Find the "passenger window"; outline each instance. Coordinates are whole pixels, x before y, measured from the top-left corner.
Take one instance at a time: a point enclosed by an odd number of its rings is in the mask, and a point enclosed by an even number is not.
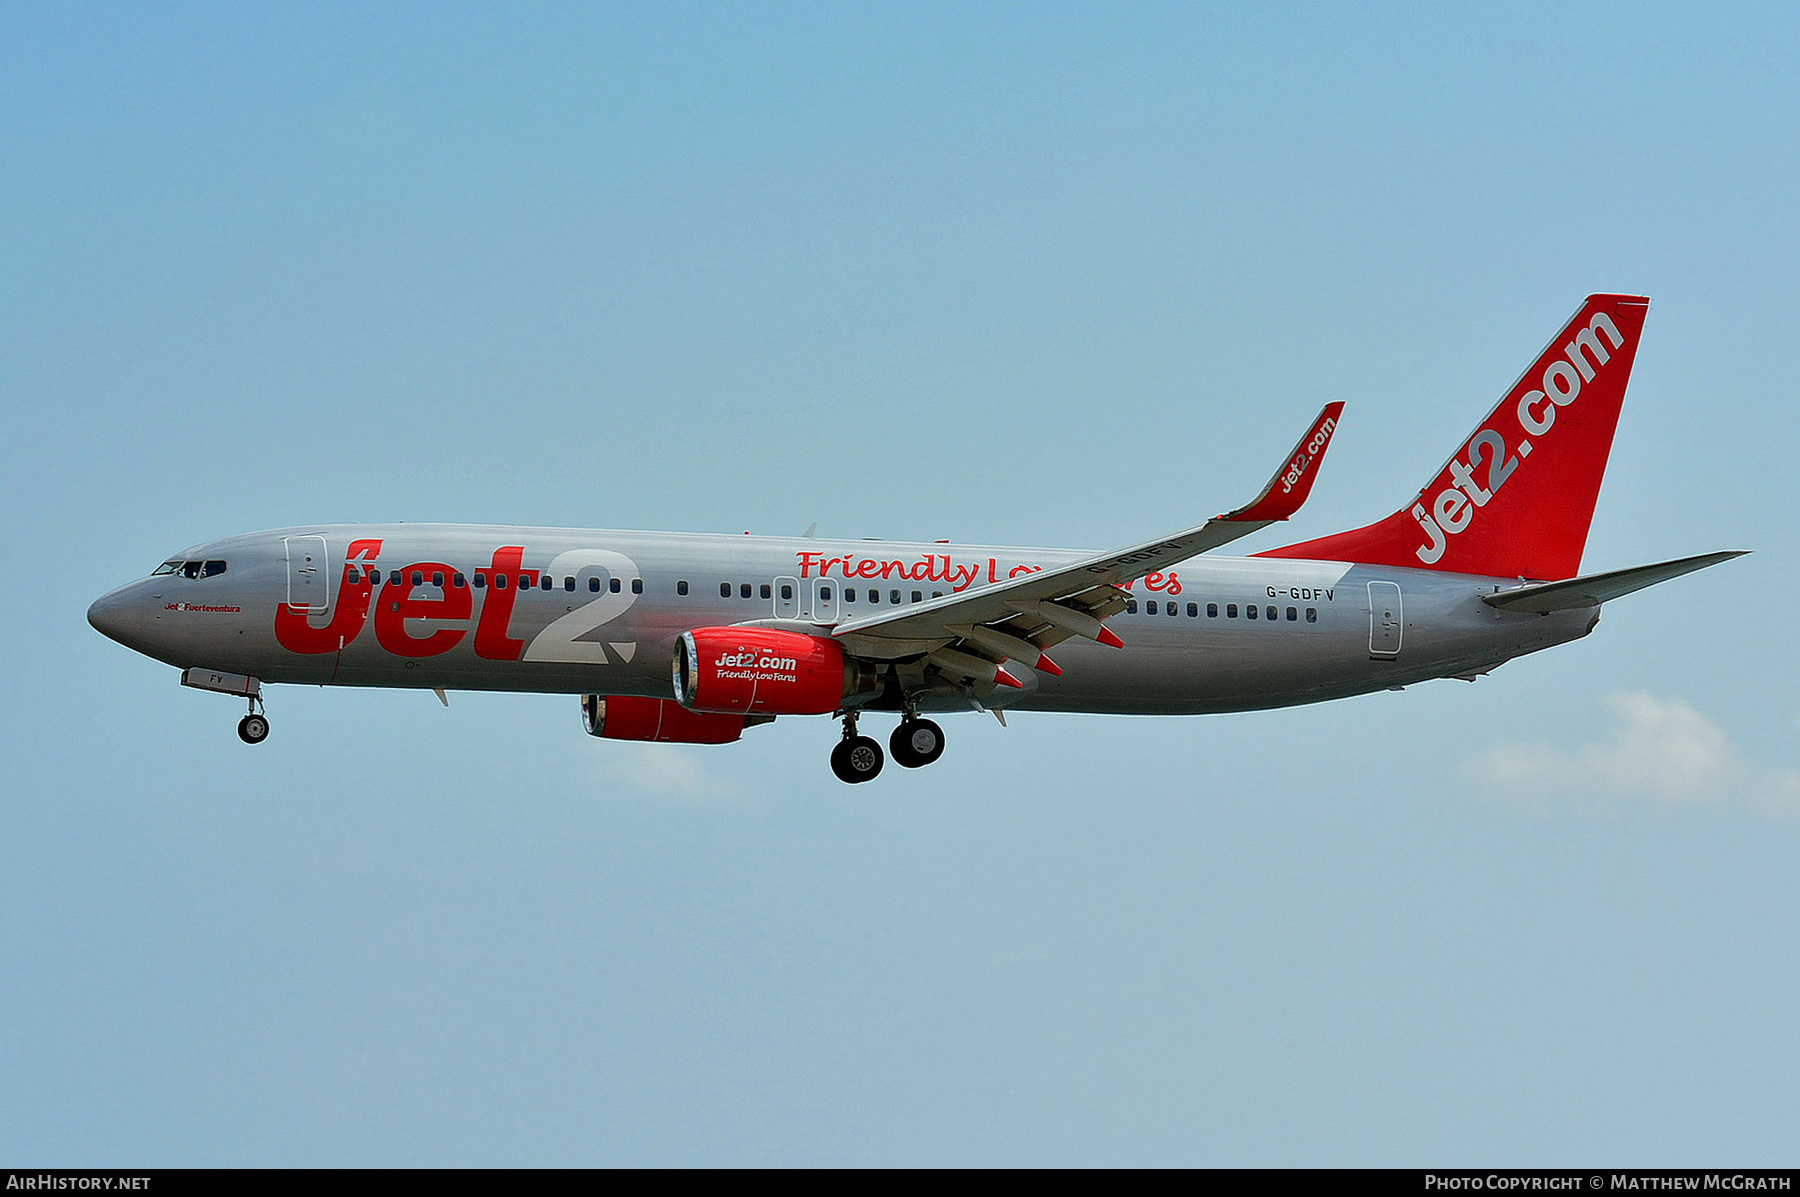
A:
[[[1178,616],[1179,612],[1177,603],[1173,601],[1169,601],[1166,605],[1166,614],[1171,617]]]
[[[889,602],[893,605],[899,605],[903,601],[901,591],[897,589],[891,589],[889,595]]]
[[[414,570],[411,575],[411,584],[416,587],[423,585],[423,576],[422,571]]]
[[[771,584],[765,583],[760,585],[759,591],[761,599],[766,600],[772,598]]]
[[[1311,623],[1316,623],[1318,615],[1316,608],[1310,607],[1306,609],[1306,622]]]
[[[1259,609],[1254,603],[1246,606],[1245,614],[1247,619],[1257,619],[1259,616]]]
[[[477,570],[473,576],[473,582],[474,588],[481,589],[486,587],[486,573]]]
[[[752,588],[751,584],[745,583],[740,585],[740,597],[743,599],[750,599],[752,596]]]
[[[1126,603],[1126,609],[1127,613],[1134,614],[1138,612],[1138,603],[1136,599],[1128,599]]]
[[[506,589],[508,585],[508,575],[501,573],[494,574],[494,587],[497,589]]]
[[[1236,604],[1227,604],[1225,609],[1227,618],[1236,619],[1240,613]]]
[[[677,594],[684,596],[689,593],[689,583],[685,580],[679,580],[677,583]]]
[[[551,590],[554,586],[555,578],[546,571],[540,575],[540,589],[547,591]]]
[[[722,598],[730,598],[732,590],[730,582],[721,582],[719,586],[719,593]]]
[[[819,589],[819,598],[822,603],[828,603],[832,601],[832,589],[828,586],[824,586]]]
[[[1276,621],[1278,618],[1277,608],[1273,606],[1266,606],[1265,611],[1266,619],[1270,621]]]
[[[1147,614],[1154,615],[1159,614],[1159,606],[1157,600],[1148,600],[1145,604],[1145,610]]]
[[[643,582],[642,578],[633,578],[631,582],[631,590],[634,595],[641,595],[643,592]]]
[[[916,590],[911,592],[911,600],[914,604],[923,601],[923,597],[922,592]]]
[[[444,574],[440,571],[434,571],[432,578],[432,585],[441,588],[444,584]]]
[[[1206,613],[1208,618],[1217,618],[1219,614],[1219,608],[1217,603],[1209,602],[1206,608]]]
[[[204,563],[201,574],[202,577],[209,577],[218,575],[226,572],[227,564],[224,560],[209,560]]]
[[[614,577],[609,580],[609,591],[612,593],[620,593],[622,588],[620,578]]]
[[[790,601],[793,597],[793,587],[789,584],[783,584],[780,589],[780,596],[783,601]]]
[[[932,592],[932,596],[934,599],[942,597],[942,592],[935,590]]]
[[[530,575],[521,574],[518,578],[518,587],[522,590],[532,588],[533,580]]]
[[[843,601],[848,602],[855,602],[857,593],[854,588],[846,588],[843,594]]]
[[[1285,613],[1287,621],[1292,622],[1297,621],[1298,615],[1296,607],[1287,607]]]
[[[464,574],[460,572],[455,572],[452,576],[452,583],[455,588],[464,588],[466,585],[466,579]]]
[[[1187,603],[1187,616],[1190,618],[1196,618],[1199,614],[1198,604],[1193,602]]]
[[[588,589],[590,593],[598,593],[601,589],[600,579],[596,576],[591,576],[588,580]]]
[[[565,576],[564,581],[564,588],[565,592],[574,592],[576,588],[574,576]],[[682,583],[684,594],[686,583]]]

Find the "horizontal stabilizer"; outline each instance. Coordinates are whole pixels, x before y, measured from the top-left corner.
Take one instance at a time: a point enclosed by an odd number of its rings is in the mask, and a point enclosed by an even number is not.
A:
[[[1744,555],[1746,551],[1724,551],[1556,582],[1528,585],[1482,596],[1483,601],[1499,609],[1540,614],[1594,606],[1668,580]]]

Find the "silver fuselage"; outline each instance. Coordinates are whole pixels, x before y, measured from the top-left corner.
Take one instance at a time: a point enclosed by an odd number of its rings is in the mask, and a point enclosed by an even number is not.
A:
[[[189,549],[176,560],[224,562],[211,576],[156,575],[132,582],[96,601],[89,617],[106,634],[160,661],[285,683],[672,697],[670,662],[678,636],[692,628],[759,621],[826,634],[834,624],[1084,558],[1080,551],[974,545],[463,525],[361,524],[290,528],[227,538]],[[1582,637],[1597,623],[1598,607],[1538,615],[1499,611],[1479,598],[1518,581],[1306,559],[1199,557],[1131,585],[1134,607],[1109,620],[1124,649],[1075,639],[1054,650],[1063,675],[1019,668],[1020,688],[982,691],[987,707],[1096,713],[1187,714],[1269,708],[1343,697],[1438,677],[1475,675],[1519,655]],[[964,695],[927,695],[923,709],[967,709]]]

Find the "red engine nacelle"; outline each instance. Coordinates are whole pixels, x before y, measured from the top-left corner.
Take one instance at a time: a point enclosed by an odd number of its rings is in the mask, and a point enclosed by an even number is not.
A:
[[[584,726],[590,735],[621,740],[708,744],[729,743],[739,739],[748,722],[743,715],[703,713],[689,710],[670,700],[633,696],[584,695],[582,701]]]
[[[767,628],[741,627],[708,627],[687,632],[678,640],[674,657],[674,689],[680,704],[694,711],[752,715],[827,714],[837,711],[852,697],[880,693],[881,681],[873,666],[846,657],[840,645],[828,638]]]

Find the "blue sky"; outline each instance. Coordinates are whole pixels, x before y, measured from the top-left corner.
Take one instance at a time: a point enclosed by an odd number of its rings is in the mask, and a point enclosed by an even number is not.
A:
[[[1792,479],[1797,92],[1792,8],[1231,6],[65,6],[0,8],[0,363],[8,672],[0,723],[10,783],[0,819],[0,1158],[20,1164],[1186,1163],[1191,1164],[1792,1164],[1800,778]],[[789,719],[722,750],[589,741],[569,698],[274,689],[271,741],[251,751],[231,734],[239,711],[88,629],[86,603],[190,542],[290,522],[405,519],[936,538],[1103,547],[1166,532],[1246,499],[1323,401],[1350,406],[1295,540],[1377,519],[1424,481],[1580,300],[1603,289],[1654,297],[1585,565],[1601,570],[1727,547],[1756,555],[1611,605],[1595,636],[1488,676],[1306,709],[1203,719],[960,718],[940,764],[850,791],[828,775],[829,723]]]

